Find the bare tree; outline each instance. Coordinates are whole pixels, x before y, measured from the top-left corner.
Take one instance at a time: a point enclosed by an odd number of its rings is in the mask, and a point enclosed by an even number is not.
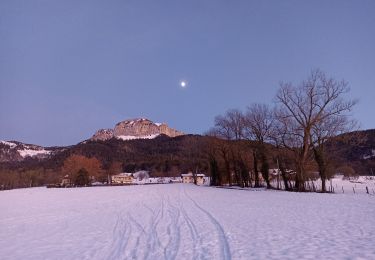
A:
[[[349,91],[348,84],[344,81],[337,81],[332,78],[328,78],[324,73],[319,70],[315,70],[311,74],[309,78],[298,86],[294,86],[290,83],[281,83],[280,88],[276,96],[276,100],[279,106],[278,113],[278,117],[285,129],[285,136],[284,143],[286,141],[298,151],[295,185],[297,190],[301,191],[305,190],[304,181],[306,170],[306,164],[309,158],[311,150],[313,130],[331,119],[333,117],[342,115],[351,110],[357,101],[352,100],[346,101],[343,96]]]
[[[269,168],[267,156],[267,149],[266,142],[270,139],[270,135],[272,132],[273,122],[274,120],[273,115],[270,109],[267,105],[263,104],[253,104],[247,108],[247,110],[243,120],[244,124],[244,135],[246,139],[255,141],[255,149],[253,149],[253,164],[255,179],[255,187],[259,187],[258,166],[258,159],[261,163],[261,171],[263,179],[265,180],[268,188],[272,188],[269,179]]]
[[[320,121],[313,127],[311,137],[311,143],[315,161],[317,163],[322,184],[322,192],[326,192],[326,181],[329,177],[329,173],[330,157],[326,152],[326,142],[335,137],[339,135],[357,129],[357,123],[353,120],[349,120],[348,115],[343,114],[341,115],[335,115],[328,117],[324,121]]]
[[[228,140],[239,140],[243,139],[244,133],[244,125],[243,121],[244,117],[242,112],[237,109],[229,109],[224,115],[220,115],[215,117],[215,126],[209,130],[206,134],[220,138]],[[234,168],[234,159],[233,161],[234,153],[233,148],[231,143],[223,142],[217,145],[217,153],[221,156],[224,166],[224,170],[228,184],[232,186],[232,168]]]
[[[276,149],[276,156],[275,160],[281,173],[284,185],[285,190],[290,190],[290,186],[289,183],[290,179],[288,177],[288,169],[290,169],[290,162],[294,156],[289,156],[295,152],[294,145],[290,145],[291,142],[289,141],[290,137],[288,135],[288,130],[287,126],[288,126],[287,122],[281,121],[283,120],[278,120],[278,113],[275,109],[273,112],[275,120],[274,119],[273,125],[270,136],[270,142]]]
[[[214,129],[211,129],[210,132],[216,134],[216,136],[229,140],[238,140],[242,139],[244,130],[243,127],[243,115],[241,111],[237,109],[229,109],[224,115],[220,115],[215,117],[215,125]]]

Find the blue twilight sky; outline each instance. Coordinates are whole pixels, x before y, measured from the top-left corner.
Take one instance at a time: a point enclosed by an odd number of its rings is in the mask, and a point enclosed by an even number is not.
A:
[[[65,145],[74,144],[88,138],[99,128],[111,128],[119,121],[135,117],[146,117],[156,122],[166,122],[172,127],[188,133],[202,133],[212,125],[215,115],[223,113],[230,108],[244,108],[252,102],[272,103],[279,81],[298,82],[307,77],[311,69],[318,68],[338,79],[346,79],[352,88],[351,96],[361,100],[353,113],[364,129],[375,127],[375,0],[304,1],[198,0],[115,0],[111,1],[47,0],[0,0],[0,140],[15,140],[43,145]],[[189,83],[185,89],[179,86],[180,79]]]

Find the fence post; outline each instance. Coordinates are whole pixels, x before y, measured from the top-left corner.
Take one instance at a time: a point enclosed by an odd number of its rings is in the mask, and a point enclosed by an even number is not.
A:
[[[342,191],[344,194],[344,189],[342,185]]]
[[[367,186],[366,185],[366,191],[368,195],[369,193],[369,191]]]
[[[355,190],[353,186],[353,192],[355,195]]]

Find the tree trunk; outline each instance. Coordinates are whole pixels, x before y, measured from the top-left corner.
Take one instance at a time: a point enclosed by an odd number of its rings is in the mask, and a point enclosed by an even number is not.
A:
[[[322,184],[322,192],[326,192],[326,179],[325,178],[321,178]]]
[[[287,175],[285,166],[284,165],[283,160],[279,157],[281,156],[278,156],[279,168],[281,172],[281,174],[284,184],[285,190],[289,191],[290,189],[288,183]]]
[[[296,191],[301,192],[305,191],[305,167],[308,156],[309,150],[309,145],[308,138],[304,137],[304,143],[303,148],[301,152],[298,157],[296,177],[295,180],[295,187]]]
[[[313,151],[314,153],[314,157],[319,169],[319,174],[321,179],[322,185],[322,192],[327,192],[326,187],[327,171],[326,162],[324,154],[323,147],[314,147]]]
[[[258,168],[257,155],[255,151],[253,151],[253,159],[254,175],[254,182],[255,182],[254,186],[255,188],[260,187],[259,179]]]
[[[210,159],[210,164],[211,180],[210,185],[213,186],[220,186],[221,184],[221,179],[219,175],[218,166],[216,159],[213,157],[211,158]]]
[[[304,162],[300,161],[298,164],[297,170],[295,176],[295,190],[299,192],[301,192],[305,191],[305,185],[303,175],[304,177],[304,165],[303,167]]]
[[[296,191],[301,192],[305,191],[305,167],[307,159],[309,154],[310,146],[310,128],[307,127],[304,131],[303,144],[302,149],[298,157],[298,164],[297,162],[298,167],[296,175],[295,183],[295,187]]]
[[[242,181],[243,186],[245,187],[249,187],[249,172],[243,160],[241,159],[239,162],[239,168]]]
[[[262,151],[261,154],[261,165],[262,163],[261,170],[262,176],[266,183],[267,187],[268,188],[272,188],[271,183],[270,185],[269,174],[269,165],[266,157],[264,153],[264,151]]]
[[[232,185],[232,181],[230,168],[230,164],[228,159],[226,157],[224,160],[225,168],[227,175],[227,180],[230,187]]]

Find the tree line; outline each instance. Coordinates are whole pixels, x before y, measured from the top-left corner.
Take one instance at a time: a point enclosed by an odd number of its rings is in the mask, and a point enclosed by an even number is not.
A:
[[[320,70],[313,70],[307,79],[297,85],[287,82],[282,82],[275,96],[273,105],[255,103],[248,106],[244,112],[238,109],[230,109],[225,114],[216,116],[213,127],[205,134],[221,139],[236,141],[232,145],[220,142],[212,142],[208,151],[209,162],[212,179],[212,185],[235,184],[244,187],[250,186],[257,187],[264,185],[268,188],[272,188],[270,180],[270,164],[279,170],[285,189],[299,191],[315,190],[315,187],[309,187],[307,182],[311,173],[318,173],[322,183],[321,192],[327,192],[326,181],[335,171],[335,166],[331,154],[327,152],[326,143],[332,138],[357,128],[357,124],[350,114],[357,101],[347,97],[350,90],[346,81],[340,81],[328,76]]]
[[[299,191],[316,190],[314,186],[309,184],[309,180],[319,177],[322,181],[321,190],[327,192],[326,181],[337,171],[346,174],[354,174],[349,165],[340,165],[334,159],[335,145],[327,145],[332,139],[341,136],[351,138],[353,135],[340,135],[358,128],[350,114],[357,101],[348,98],[349,90],[347,82],[335,80],[319,70],[314,70],[308,78],[297,85],[281,82],[272,105],[255,103],[250,105],[243,111],[236,109],[229,109],[226,113],[215,117],[214,125],[204,136],[189,135],[172,138],[164,136],[149,140],[122,141],[114,138],[106,141],[89,141],[70,147],[46,160],[29,159],[12,166],[0,165],[0,189],[40,186],[59,182],[66,174],[76,186],[89,185],[92,180],[106,182],[111,175],[123,172],[133,172],[139,170],[148,170],[153,177],[164,176],[178,176],[189,171],[196,173],[205,173],[211,177],[211,185],[238,185],[242,187],[252,187],[283,188],[287,190]],[[276,175],[269,169],[277,169]],[[345,143],[344,137],[340,142]]]

